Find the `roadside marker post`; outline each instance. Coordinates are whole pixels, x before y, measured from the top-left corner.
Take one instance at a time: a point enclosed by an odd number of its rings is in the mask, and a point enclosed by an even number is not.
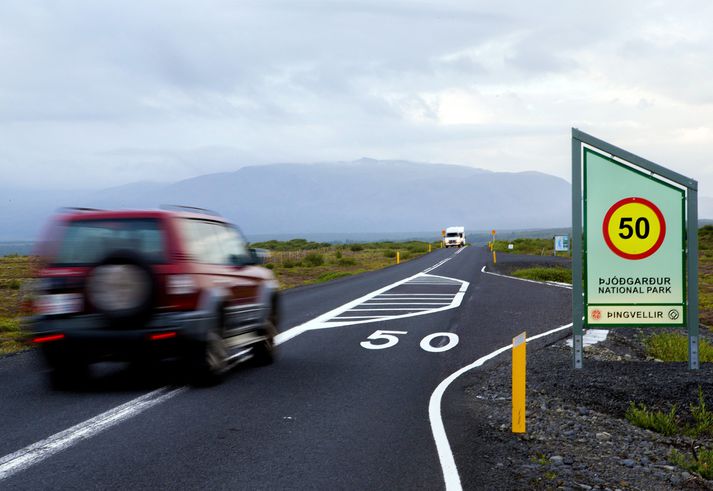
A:
[[[396,264],[400,264],[400,252],[398,251],[396,251]]]
[[[526,433],[526,331],[513,338],[512,356],[512,433]]]
[[[496,264],[496,252],[494,249],[492,253],[493,259],[493,264]]]
[[[429,242],[428,248],[428,252],[431,253],[432,251],[432,246]]]
[[[696,181],[578,130],[572,127],[572,235],[570,243],[572,254],[572,316],[574,368],[581,369],[583,365],[583,330],[594,327],[610,328],[621,327],[686,327],[689,340],[689,370],[699,369],[698,282],[698,210]]]

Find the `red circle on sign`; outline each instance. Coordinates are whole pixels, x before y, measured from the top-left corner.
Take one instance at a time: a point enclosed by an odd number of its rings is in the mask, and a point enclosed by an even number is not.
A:
[[[605,241],[608,247],[617,255],[625,259],[634,260],[638,260],[646,258],[654,254],[659,249],[663,242],[666,234],[666,225],[663,214],[657,206],[650,201],[640,197],[629,197],[616,202],[607,212],[603,221],[602,230]],[[608,233],[609,222],[613,214],[621,207],[630,203],[639,203],[643,204],[652,210],[659,220],[660,228],[659,236],[655,244],[645,252],[637,254],[630,254],[620,250],[612,243]]]

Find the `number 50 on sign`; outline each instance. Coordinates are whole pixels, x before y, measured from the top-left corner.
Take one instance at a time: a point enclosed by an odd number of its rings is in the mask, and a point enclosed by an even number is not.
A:
[[[610,250],[622,258],[632,260],[638,260],[646,258],[655,253],[663,243],[666,233],[666,224],[664,216],[658,207],[650,201],[641,197],[627,197],[614,204],[607,212],[603,221],[603,236]]]

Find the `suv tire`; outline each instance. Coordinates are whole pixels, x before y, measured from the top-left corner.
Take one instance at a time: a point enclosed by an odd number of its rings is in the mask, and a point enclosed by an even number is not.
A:
[[[205,339],[195,343],[191,353],[189,355],[189,379],[193,385],[202,386],[210,386],[218,384],[221,380],[228,368],[226,344],[222,334],[221,326],[217,323],[206,332]]]
[[[271,364],[275,361],[275,356],[274,333],[276,330],[272,320],[268,319],[265,324],[264,330],[269,339],[267,339],[255,344],[252,349],[253,353],[253,360],[255,365],[260,366],[265,366]]]

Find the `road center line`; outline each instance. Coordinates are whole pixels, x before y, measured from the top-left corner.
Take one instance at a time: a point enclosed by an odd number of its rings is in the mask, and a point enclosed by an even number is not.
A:
[[[442,469],[446,491],[461,491],[462,487],[458,472],[442,419],[441,410],[442,397],[449,385],[460,376],[474,368],[480,367],[487,361],[511,349],[511,344],[498,349],[493,352],[478,359],[474,362],[460,369],[453,373],[439,384],[432,394],[429,403],[429,418],[433,435]],[[568,324],[525,339],[528,342],[572,327],[572,323]]]
[[[66,449],[83,440],[88,439],[105,430],[177,395],[186,390],[185,386],[170,390],[165,387],[150,392],[63,431],[62,431],[13,453],[0,458],[0,481],[5,479],[61,451]]]

